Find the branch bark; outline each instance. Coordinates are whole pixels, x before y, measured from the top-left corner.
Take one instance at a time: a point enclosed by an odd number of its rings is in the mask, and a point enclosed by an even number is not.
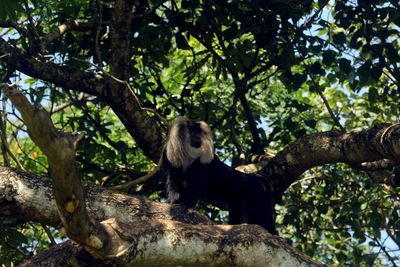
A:
[[[112,52],[111,55],[110,74],[119,79],[125,81],[129,80],[129,60],[130,62],[129,42],[130,30],[132,18],[132,10],[134,1],[128,0],[116,0],[114,6],[112,19],[110,28],[111,40],[111,48]]]
[[[159,203],[136,197],[116,193],[89,183],[85,183],[86,202],[90,216],[100,221],[107,227],[114,230],[122,241],[120,248],[114,255],[106,254],[112,259],[114,264],[139,266],[172,265],[198,266],[322,266],[299,253],[258,226],[254,225],[215,225],[203,216],[192,210],[185,211],[178,205]],[[25,172],[4,167],[0,167],[0,216],[20,218],[19,222],[31,220],[56,226],[59,221],[51,191],[51,183],[49,179]],[[70,242],[53,247],[33,257],[21,266],[41,266],[45,263],[51,266],[70,266],[74,262],[93,264],[97,262],[103,264],[110,260],[104,257],[100,261]]]
[[[362,163],[388,159],[400,163],[400,124],[380,124],[368,129],[360,131],[343,132],[335,131],[314,134],[302,137],[288,146],[269,161],[267,165],[263,170],[263,175],[269,178],[272,184],[273,190],[275,195],[281,196],[286,189],[297,179],[297,177],[310,168],[330,163],[335,163],[342,162],[358,169]]]
[[[13,47],[1,38],[0,39],[0,55],[6,55],[0,59],[17,70],[24,73],[29,76],[47,81],[63,88],[81,91],[96,96],[102,96],[111,81],[100,75],[82,71],[66,66],[60,66],[54,63],[44,61],[43,59],[34,57],[25,53],[19,49]]]
[[[24,95],[16,87],[10,87],[4,86],[4,92],[9,97],[13,104],[19,111],[26,124],[29,134],[34,142],[37,144],[47,157],[53,180],[54,185],[53,190],[59,214],[68,236],[79,243],[92,249],[104,249],[110,238],[107,234],[105,229],[96,223],[96,221],[90,221],[86,212],[83,188],[82,188],[79,171],[75,159],[75,154],[78,142],[82,140],[83,136],[74,136],[57,130],[54,126],[47,112],[40,106],[35,106],[31,105]]]
[[[132,10],[134,1],[117,0],[114,6],[112,19],[110,27],[111,41],[111,52],[110,74],[125,83],[111,83],[108,93],[112,99],[117,100],[116,105],[112,105],[113,109],[125,124],[133,124],[130,128],[132,136],[142,149],[154,162],[158,162],[161,154],[161,150],[166,139],[165,133],[161,131],[160,127],[156,127],[155,121],[150,117],[142,107],[142,103],[133,91],[129,84],[130,72],[130,43],[129,41],[131,32]]]
[[[323,266],[304,256],[258,226],[254,225],[237,225],[233,226],[223,225],[206,226],[196,225],[189,225],[177,222],[161,220],[156,220],[146,224],[136,223],[141,227],[130,227],[130,225],[116,224],[115,220],[109,220],[102,223],[111,225],[116,229],[132,244],[126,248],[127,253],[113,260],[112,264],[127,266],[245,266],[263,266],[267,267],[282,266]],[[36,261],[35,257],[21,266],[42,266],[43,260],[47,263],[56,263],[57,266],[64,265],[63,259],[58,258],[57,262],[52,261],[51,256],[57,248],[51,248],[45,257],[41,255],[40,261]],[[76,258],[75,253],[63,245],[66,252],[64,262]],[[89,258],[88,263],[93,264],[93,260]],[[102,263],[112,263],[106,260]]]
[[[51,180],[46,177],[42,177],[28,172],[0,166],[0,216],[7,218],[4,223],[15,224],[32,221],[55,227],[59,227],[61,222],[57,210],[53,193],[53,186]],[[173,205],[165,203],[154,202],[137,196],[126,195],[88,183],[83,182],[83,189],[85,193],[85,203],[89,217],[98,221],[102,221],[111,218],[115,218],[122,223],[128,223],[132,221],[136,218],[158,219],[175,220],[191,224],[202,224],[209,225],[214,223],[209,219],[193,210],[186,210],[179,205]]]
[[[37,58],[27,54],[20,50],[11,46],[0,37],[0,59],[17,70],[29,76],[49,82],[68,90],[75,90],[97,96],[109,104],[121,121],[125,126],[127,130],[143,151],[145,155],[155,162],[159,159],[163,145],[166,139],[166,134],[147,113],[146,111],[141,108],[141,104],[138,100],[134,93],[126,84],[98,74],[88,72],[65,66],[60,66],[54,63],[45,61],[41,58]],[[118,28],[118,25],[113,26]]]

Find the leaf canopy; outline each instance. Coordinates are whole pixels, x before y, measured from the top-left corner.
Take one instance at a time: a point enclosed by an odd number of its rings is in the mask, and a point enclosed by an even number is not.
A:
[[[207,122],[212,126],[217,154],[228,162],[239,163],[241,154],[248,156],[267,151],[275,153],[303,135],[335,129],[354,130],[385,122],[399,121],[400,47],[400,29],[399,2],[394,0],[348,1],[305,0],[299,1],[207,1],[191,0],[169,1],[140,1],[135,2],[129,36],[129,83],[144,107],[170,121],[179,114]],[[399,189],[377,183],[365,172],[355,170],[339,163],[311,169],[286,191],[282,202],[277,208],[277,222],[281,237],[304,253],[328,265],[371,266],[400,264],[400,224]],[[7,44],[50,62],[91,73],[109,72],[112,56],[110,24],[114,5],[112,1],[30,1],[2,0],[0,11],[0,36]],[[32,102],[40,103],[51,112],[51,118],[59,129],[75,133],[85,131],[85,138],[76,154],[83,179],[99,183],[120,184],[138,177],[149,171],[153,164],[129,134],[116,111],[107,102],[107,97],[87,94],[80,88],[61,88],[51,81],[26,76],[7,65],[0,53],[0,76],[7,81],[23,78],[22,87]],[[31,142],[15,109],[4,100],[2,120],[2,142],[7,141],[11,152],[26,169],[38,173],[48,173],[46,157]],[[27,224],[12,228],[0,224],[0,264],[18,262],[37,249],[44,249],[49,243],[40,233],[40,226]],[[156,180],[126,191],[158,200],[164,198],[162,180]],[[218,222],[226,222],[226,213],[200,203],[197,208]],[[80,22],[55,38],[50,38],[57,27],[75,21]],[[0,164],[18,166],[4,151]],[[167,126],[152,112],[148,112],[166,132]],[[96,26],[85,27],[92,19]]]

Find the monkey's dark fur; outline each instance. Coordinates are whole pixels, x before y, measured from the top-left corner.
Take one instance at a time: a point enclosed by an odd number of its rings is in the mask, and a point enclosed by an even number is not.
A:
[[[213,151],[212,133],[208,125],[204,121],[196,122],[184,117],[178,117],[172,125],[163,155],[163,163],[160,171],[166,180],[166,189],[168,202],[180,204],[188,208],[194,208],[199,198],[218,207],[229,211],[229,224],[235,224],[246,223],[257,224],[263,227],[271,233],[276,234],[275,226],[273,215],[270,187],[267,181],[259,175],[247,174],[237,171],[220,161]]]

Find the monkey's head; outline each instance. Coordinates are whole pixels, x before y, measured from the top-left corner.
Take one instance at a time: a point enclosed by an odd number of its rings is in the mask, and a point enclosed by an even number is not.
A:
[[[185,171],[195,160],[199,159],[202,164],[206,164],[211,162],[214,156],[212,135],[211,130],[206,122],[202,121],[193,121],[185,117],[177,117],[171,127],[166,145],[166,155],[168,160],[175,168],[181,168]]]

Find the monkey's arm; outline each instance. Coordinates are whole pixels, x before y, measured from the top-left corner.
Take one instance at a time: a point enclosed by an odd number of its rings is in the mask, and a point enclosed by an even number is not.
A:
[[[180,204],[188,208],[193,208],[196,204],[204,190],[204,186],[206,182],[207,177],[204,168],[198,159],[192,163],[188,169],[184,173],[181,168],[176,168],[171,165],[165,156],[161,170],[162,176],[165,177],[167,198],[168,202],[174,204]]]
[[[180,192],[182,191],[183,173],[180,169],[176,168],[173,167],[168,160],[164,152],[163,154],[163,158],[160,172],[165,182],[167,199],[168,203],[173,203],[171,204],[177,203],[180,197]]]
[[[181,199],[182,186],[183,185],[179,184],[177,180],[183,180],[183,178],[182,173],[178,173],[176,176],[177,170],[172,169],[168,169],[164,172],[166,179],[166,191],[168,203],[172,203],[173,204],[179,203],[180,197]]]
[[[207,181],[207,173],[204,168],[203,164],[201,164],[199,158],[186,170],[183,185],[183,189],[181,194],[180,203],[188,207],[193,208],[197,203],[201,196],[204,192],[205,185]]]

